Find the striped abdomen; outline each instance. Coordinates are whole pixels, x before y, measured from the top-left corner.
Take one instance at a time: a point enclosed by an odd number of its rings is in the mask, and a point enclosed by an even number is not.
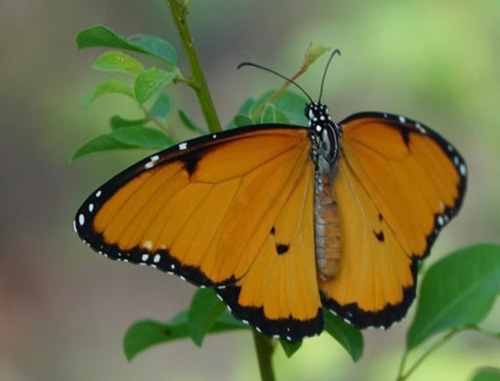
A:
[[[315,243],[316,259],[320,278],[324,281],[331,279],[338,273],[340,257],[340,218],[337,203],[332,184],[332,177],[321,173],[321,171],[316,171],[315,176],[315,197],[314,202],[315,224]]]

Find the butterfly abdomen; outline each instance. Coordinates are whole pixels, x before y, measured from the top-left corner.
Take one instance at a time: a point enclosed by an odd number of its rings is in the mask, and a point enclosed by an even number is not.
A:
[[[341,243],[340,240],[340,220],[339,213],[335,196],[331,182],[331,176],[323,174],[317,170],[315,177],[315,197],[314,201],[315,215],[315,245],[316,261],[320,278],[324,281],[331,279],[338,273],[339,267]]]

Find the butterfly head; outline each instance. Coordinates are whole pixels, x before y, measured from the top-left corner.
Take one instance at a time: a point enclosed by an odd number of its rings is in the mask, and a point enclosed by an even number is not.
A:
[[[342,133],[339,126],[333,122],[329,114],[328,106],[319,102],[308,103],[305,109],[305,115],[308,119],[309,135],[313,145],[313,156],[317,157],[316,161],[320,158],[333,166],[337,160],[339,145],[339,139]]]

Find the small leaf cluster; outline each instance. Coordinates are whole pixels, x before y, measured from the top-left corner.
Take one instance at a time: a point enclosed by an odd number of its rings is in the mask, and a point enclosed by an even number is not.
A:
[[[94,26],[82,30],[77,37],[77,47],[81,49],[93,47],[121,49],[105,51],[92,61],[92,69],[113,75],[102,82],[92,91],[85,96],[83,103],[87,107],[104,95],[117,94],[130,98],[145,117],[131,120],[115,114],[110,119],[111,131],[93,138],[81,146],[72,156],[72,161],[92,153],[112,150],[141,148],[158,150],[168,147],[178,142],[167,120],[173,109],[171,98],[164,90],[173,83],[186,82],[177,65],[178,57],[176,49],[168,42],[156,36],[145,34],[139,34],[126,38],[106,26]],[[183,127],[196,134],[205,133],[203,129],[194,123],[184,111],[179,110],[179,120]],[[128,53],[132,53],[152,60],[156,63],[149,67]]]
[[[481,327],[481,323],[487,318],[500,294],[500,245],[491,243],[485,243],[472,246],[453,253],[435,263],[424,273],[419,291],[417,307],[414,319],[407,333],[406,348],[398,380],[404,380],[414,371],[414,366],[404,373],[404,364],[408,352],[423,346],[430,339],[435,336],[441,336],[422,356],[422,360],[443,343],[463,330],[472,330],[499,340],[500,345],[500,326],[492,332]],[[497,373],[497,378],[491,379],[499,380],[500,369],[485,368],[478,371],[473,380],[483,379],[483,374]],[[421,360],[416,360],[415,365],[419,365]]]
[[[207,334],[238,330],[250,330],[250,326],[235,319],[216,295],[213,289],[198,289],[193,297],[190,307],[177,315],[167,323],[163,323],[150,320],[144,320],[134,323],[128,330],[124,339],[124,350],[128,360],[132,360],[139,353],[152,346],[180,339],[189,338],[198,346],[202,345],[204,338]],[[345,348],[355,362],[361,358],[363,346],[363,338],[359,331],[332,314],[325,310],[325,331]],[[290,342],[286,340],[280,340],[280,344],[289,358],[300,348],[302,342]]]

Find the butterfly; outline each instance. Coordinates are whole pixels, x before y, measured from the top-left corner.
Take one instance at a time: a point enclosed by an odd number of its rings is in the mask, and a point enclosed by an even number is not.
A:
[[[118,174],[91,194],[77,211],[74,226],[81,239],[97,252],[114,260],[149,266],[178,276],[197,286],[213,288],[234,315],[266,335],[294,341],[320,333],[323,328],[323,306],[358,328],[376,327],[387,328],[404,317],[415,296],[418,262],[427,256],[439,232],[460,210],[468,180],[466,163],[456,148],[437,133],[420,123],[399,115],[374,112],[356,113],[337,123],[332,120],[325,104],[313,101],[305,92],[310,101],[305,108],[308,126],[273,124],[254,125],[211,134],[187,141],[148,157]]]

